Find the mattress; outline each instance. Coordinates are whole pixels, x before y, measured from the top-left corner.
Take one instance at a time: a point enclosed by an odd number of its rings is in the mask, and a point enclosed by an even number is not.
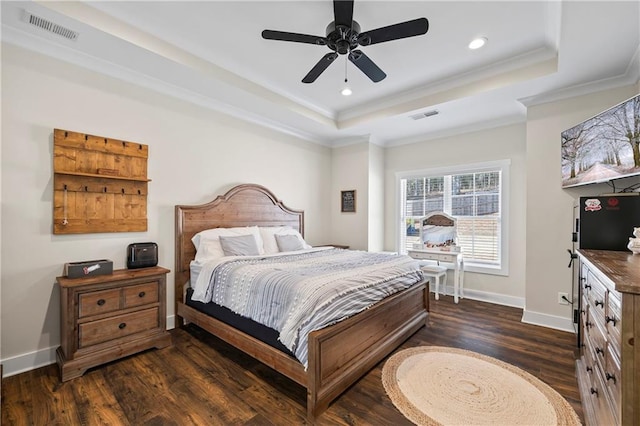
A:
[[[228,309],[213,302],[207,303],[192,300],[193,289],[188,288],[186,295],[186,304],[191,307],[223,322],[267,344],[272,347],[281,351],[291,356],[295,356],[278,340],[279,333],[275,330],[250,319],[237,314]]]

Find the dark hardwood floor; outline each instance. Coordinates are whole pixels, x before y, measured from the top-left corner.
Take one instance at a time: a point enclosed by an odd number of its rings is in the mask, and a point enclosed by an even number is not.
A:
[[[172,330],[173,346],[160,350],[150,350],[88,371],[85,376],[60,384],[56,367],[52,365],[4,379],[2,383],[2,425],[305,425],[305,389],[198,328],[190,325],[185,329]],[[463,348],[492,356],[520,367],[546,382],[568,400],[582,419],[582,412],[574,370],[574,361],[577,351],[573,334],[521,323],[522,310],[464,299],[456,306],[448,296],[434,302],[432,297],[429,323],[402,345],[400,349],[422,345],[436,345]],[[395,408],[385,393],[381,381],[382,362],[335,401],[316,423],[322,425],[411,425]]]

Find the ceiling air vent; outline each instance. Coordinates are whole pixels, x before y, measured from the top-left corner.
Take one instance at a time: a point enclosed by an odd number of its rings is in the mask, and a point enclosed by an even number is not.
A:
[[[432,110],[430,111],[429,111],[417,114],[410,116],[411,119],[416,120],[424,119],[425,118],[439,114],[440,113],[436,110]]]
[[[40,17],[29,12],[25,10],[23,16],[23,20],[27,23],[34,26],[49,32],[65,38],[69,40],[75,41],[78,37],[79,33],[48,20]]]

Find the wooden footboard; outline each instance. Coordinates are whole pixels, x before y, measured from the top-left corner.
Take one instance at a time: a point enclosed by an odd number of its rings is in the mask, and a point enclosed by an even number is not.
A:
[[[383,300],[371,308],[332,326],[310,333],[308,338],[309,356],[307,399],[307,415],[311,419],[322,413],[332,401],[400,345],[426,323],[428,307],[428,286],[424,283],[403,292]]]
[[[426,323],[428,307],[428,292],[426,284],[422,283],[386,299],[378,303],[369,309],[341,322],[309,334],[308,338],[309,350],[309,363],[306,371],[298,360],[210,316],[182,303],[178,303],[178,315],[202,328],[267,365],[290,379],[307,388],[307,414],[309,419],[315,418],[328,408],[330,403]]]

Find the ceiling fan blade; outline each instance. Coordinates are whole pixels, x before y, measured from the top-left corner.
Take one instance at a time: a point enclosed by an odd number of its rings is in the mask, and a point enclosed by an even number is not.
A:
[[[326,45],[326,38],[324,37],[303,34],[269,30],[262,31],[262,36],[264,39],[286,41],[302,43],[314,44],[319,45]]]
[[[425,34],[428,31],[429,25],[427,18],[419,18],[414,20],[404,22],[364,32],[358,36],[358,44],[364,46],[399,39]]]
[[[344,25],[342,26],[352,27],[353,16],[354,0],[347,1],[343,0],[334,0],[334,18],[335,26]]]
[[[386,75],[373,61],[360,50],[355,50],[350,52],[348,56],[350,61],[357,67],[374,82],[376,83],[384,79]]]
[[[330,52],[324,56],[320,60],[309,72],[302,80],[303,83],[311,83],[315,81],[320,75],[338,56],[338,54],[334,52]]]

